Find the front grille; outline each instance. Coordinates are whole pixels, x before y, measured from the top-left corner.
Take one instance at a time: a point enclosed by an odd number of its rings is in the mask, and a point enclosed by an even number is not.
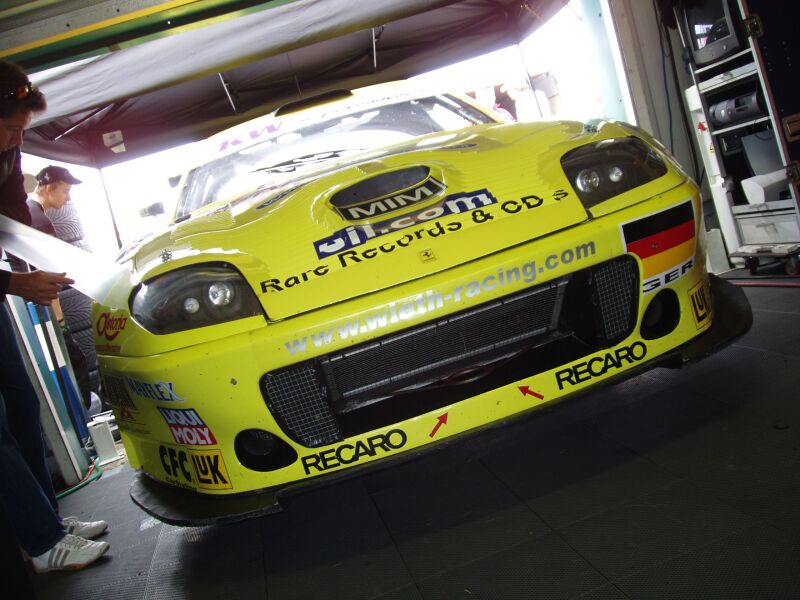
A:
[[[318,377],[317,370],[311,361],[263,375],[261,382],[262,389],[269,408],[279,425],[296,440],[310,447],[316,447],[336,442],[342,438],[341,431],[331,409],[324,386]]]
[[[592,269],[594,281],[592,289],[597,321],[599,326],[598,336],[604,345],[611,346],[625,338],[631,330],[637,317],[638,303],[630,299],[638,299],[638,272],[632,259],[611,261],[602,264]]]
[[[569,281],[565,278],[556,283],[541,286],[496,302],[491,302],[419,327],[413,328],[346,351],[327,355],[319,361],[329,393],[336,405],[346,408],[348,399],[405,387],[412,383],[417,385],[436,379],[462,365],[467,366],[488,357],[495,356],[556,328],[565,286]]]
[[[622,340],[633,330],[638,312],[638,265],[629,257],[622,257],[510,296],[366,343],[265,374],[261,380],[261,389],[267,405],[285,432],[296,441],[311,448],[333,443],[351,435],[429,411],[512,381],[541,372]],[[493,373],[484,381],[454,386],[462,373]]]

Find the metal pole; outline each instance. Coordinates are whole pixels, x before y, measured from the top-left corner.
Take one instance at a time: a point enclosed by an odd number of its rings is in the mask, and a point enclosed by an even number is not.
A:
[[[118,245],[118,249],[122,249],[122,244],[114,213],[107,190],[107,189],[102,168],[98,169],[100,176],[101,182],[103,189],[104,195],[111,219],[114,232]]]

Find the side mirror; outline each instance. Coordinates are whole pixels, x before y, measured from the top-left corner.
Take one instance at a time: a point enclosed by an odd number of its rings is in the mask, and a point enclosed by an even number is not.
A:
[[[164,207],[162,202],[157,202],[146,207],[140,209],[139,213],[140,217],[156,216],[164,213]]]

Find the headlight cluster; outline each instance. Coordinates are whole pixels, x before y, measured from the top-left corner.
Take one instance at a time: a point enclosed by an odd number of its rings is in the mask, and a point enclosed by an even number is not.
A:
[[[584,206],[588,209],[597,204],[667,174],[667,168],[664,162],[654,150],[639,138],[633,137],[624,137],[604,140],[577,148],[564,155],[561,160],[562,166]]]
[[[262,309],[255,295],[241,274],[228,265],[216,263],[181,268],[143,282],[134,293],[131,304],[131,311],[134,318],[142,327],[155,334],[167,334],[263,314]]]

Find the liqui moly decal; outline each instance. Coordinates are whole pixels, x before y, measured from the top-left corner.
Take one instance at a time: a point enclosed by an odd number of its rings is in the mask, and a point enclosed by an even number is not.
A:
[[[158,407],[159,411],[169,427],[173,437],[178,444],[195,446],[212,445],[216,445],[217,441],[210,429],[203,421],[194,409],[170,409]]]

